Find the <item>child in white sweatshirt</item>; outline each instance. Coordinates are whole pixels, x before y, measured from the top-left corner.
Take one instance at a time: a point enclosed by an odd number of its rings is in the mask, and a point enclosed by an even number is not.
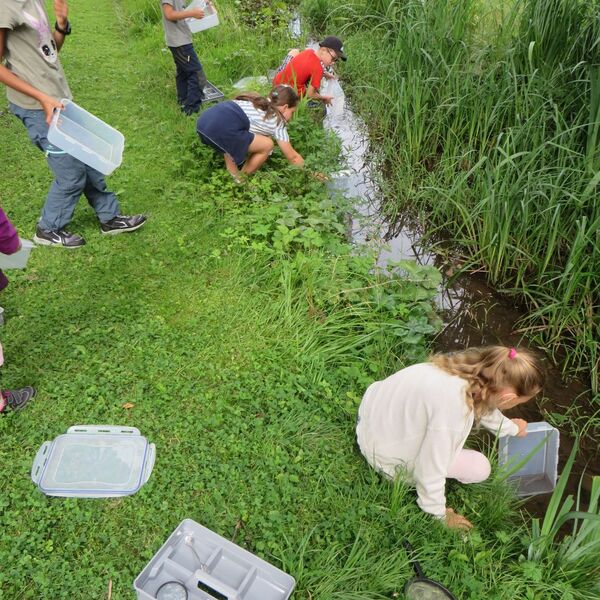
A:
[[[416,486],[419,507],[424,511],[442,519],[451,527],[470,528],[472,523],[446,506],[445,481],[451,477],[465,484],[486,480],[492,468],[483,453],[462,448],[475,422],[499,435],[526,436],[527,422],[521,419],[507,419],[500,411],[528,401],[541,390],[544,377],[541,365],[537,357],[529,351],[501,346],[489,346],[433,356],[429,362],[413,365],[369,386],[360,405],[356,430],[359,447],[370,465],[389,479],[394,479],[398,474]]]

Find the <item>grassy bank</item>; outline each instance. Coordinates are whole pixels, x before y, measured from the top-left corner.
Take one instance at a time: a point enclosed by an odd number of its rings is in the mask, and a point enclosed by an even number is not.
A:
[[[110,179],[126,213],[146,211],[150,221],[138,234],[102,238],[92,213],[81,201],[71,228],[89,241],[76,253],[38,247],[26,272],[10,272],[12,283],[1,299],[8,320],[1,332],[6,357],[2,387],[34,384],[40,392],[27,411],[0,417],[0,599],[105,598],[110,581],[113,600],[134,598],[131,582],[182,518],[192,518],[289,571],[298,581],[295,598],[374,600],[401,596],[402,586],[412,573],[400,541],[408,534],[430,576],[443,580],[461,598],[593,598],[593,583],[558,565],[552,552],[527,559],[528,534],[505,487],[498,480],[466,489],[449,485],[449,504],[472,519],[478,529],[464,539],[431,520],[417,509],[413,490],[385,483],[368,469],[354,446],[354,419],[360,397],[367,383],[425,355],[425,337],[434,330],[429,304],[437,283],[435,272],[408,265],[402,281],[379,281],[370,273],[374,258],[353,253],[344,240],[342,199],[331,200],[325,185],[287,166],[279,154],[246,187],[235,186],[212,153],[198,144],[193,121],[180,114],[176,108],[172,59],[164,45],[154,1],[128,0],[100,3],[82,0],[70,8],[74,31],[61,56],[77,102],[120,129],[127,139],[124,163]],[[157,447],[157,461],[150,482],[135,496],[112,500],[54,499],[43,496],[29,480],[29,468],[39,445],[81,422],[137,426]],[[230,1],[220,3],[223,25],[198,36],[196,45],[210,81],[230,93],[232,82],[275,65],[290,43],[282,29],[248,29]],[[50,178],[41,154],[29,144],[23,127],[4,110],[0,116],[5,167],[0,184],[0,200],[23,237],[31,237]],[[338,147],[303,108],[291,128],[291,138],[310,164],[326,171],[338,167]]]
[[[305,0],[301,5],[314,26],[342,34],[352,58],[345,67],[344,76],[352,85],[354,104],[372,127],[373,140],[385,156],[390,174],[389,209],[391,215],[411,209],[431,226],[431,238],[452,241],[468,268],[484,269],[491,284],[528,306],[521,327],[565,364],[565,369],[591,371],[594,390],[598,389],[600,322],[599,170],[600,94],[600,3],[576,0],[508,0],[489,4],[472,0],[434,1],[353,0],[328,2]]]

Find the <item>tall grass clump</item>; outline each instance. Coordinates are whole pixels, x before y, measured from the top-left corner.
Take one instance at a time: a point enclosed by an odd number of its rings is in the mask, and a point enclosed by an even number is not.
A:
[[[388,209],[391,216],[410,209],[429,221],[433,240],[454,243],[468,266],[486,270],[490,283],[525,305],[528,311],[519,325],[557,358],[564,360],[565,369],[591,371],[593,388],[598,388],[600,320],[598,309],[600,302],[600,210],[598,200],[600,177],[600,2],[577,0],[500,0],[491,5],[473,0],[406,0],[354,0],[331,3],[325,27],[342,35],[350,58],[343,71],[354,104],[371,125],[372,138],[386,160],[390,182]]]

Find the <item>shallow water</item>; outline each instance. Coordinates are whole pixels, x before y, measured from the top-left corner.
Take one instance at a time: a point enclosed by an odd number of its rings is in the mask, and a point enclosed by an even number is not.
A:
[[[346,102],[337,115],[329,111],[324,121],[325,128],[335,132],[342,142],[346,168],[334,177],[330,187],[355,200],[356,215],[349,215],[348,234],[351,241],[358,245],[368,244],[378,250],[378,267],[385,270],[394,261],[407,259],[439,268],[444,277],[436,301],[445,326],[433,342],[435,351],[450,351],[466,347],[490,344],[519,345],[523,336],[516,331],[516,323],[524,314],[520,307],[488,286],[483,277],[476,275],[463,275],[455,279],[447,277],[453,268],[446,260],[426,248],[418,227],[408,221],[396,224],[387,222],[381,209],[384,195],[378,182],[381,170],[377,166],[377,157],[371,152],[367,127]],[[549,368],[544,396],[507,412],[507,416],[523,418],[529,422],[546,421],[548,413],[565,413],[577,399],[581,414],[590,415],[593,411],[587,386],[581,381],[564,382],[558,368]],[[583,439],[567,490],[575,495],[580,478],[585,471],[582,488],[588,498],[593,475],[600,475],[597,428]],[[575,440],[568,430],[559,427],[561,436],[560,445],[559,473],[571,450]],[[551,494],[533,496],[525,502],[527,509],[535,515],[543,515]]]

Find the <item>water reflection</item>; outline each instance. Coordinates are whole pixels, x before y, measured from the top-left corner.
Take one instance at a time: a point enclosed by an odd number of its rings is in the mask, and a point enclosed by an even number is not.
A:
[[[524,314],[522,308],[487,285],[483,275],[467,274],[454,278],[452,272],[456,267],[449,266],[447,260],[426,249],[419,225],[405,218],[395,224],[388,223],[383,216],[382,206],[384,195],[379,177],[378,158],[370,149],[367,126],[345,102],[341,110],[328,110],[324,123],[325,128],[335,133],[342,142],[346,168],[334,176],[329,188],[338,191],[348,198],[355,198],[354,207],[355,213],[349,216],[349,238],[356,245],[368,245],[377,251],[377,267],[385,271],[393,261],[409,259],[423,265],[435,266],[442,272],[443,280],[437,295],[436,302],[445,325],[434,341],[436,351],[449,351],[472,346],[491,344],[517,345],[523,342],[524,334],[519,330],[518,323]],[[549,414],[565,412],[572,408],[574,398],[578,399],[582,412],[592,413],[586,384],[577,379],[565,384],[558,368],[549,368],[544,397],[511,410],[506,416],[524,418],[531,422],[548,420]],[[600,474],[598,460],[597,429],[583,437],[573,473],[567,487],[568,492],[576,494],[579,478],[585,473],[581,487],[589,494],[591,487],[591,476]],[[543,515],[550,495],[532,497],[527,503],[527,508],[534,514]],[[572,435],[562,427],[561,435],[560,462],[564,464],[573,442]]]

